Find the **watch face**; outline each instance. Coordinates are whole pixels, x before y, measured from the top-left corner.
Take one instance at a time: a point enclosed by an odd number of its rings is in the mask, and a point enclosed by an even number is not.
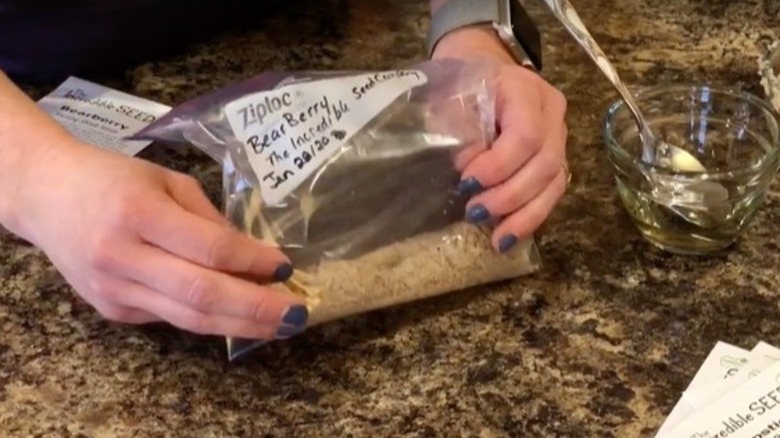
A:
[[[509,24],[516,39],[538,70],[541,70],[542,65],[541,46],[541,38],[538,30],[530,17],[521,4],[519,0],[508,0],[509,8]]]

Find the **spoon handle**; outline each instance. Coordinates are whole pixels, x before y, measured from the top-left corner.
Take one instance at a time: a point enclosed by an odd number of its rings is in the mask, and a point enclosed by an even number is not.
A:
[[[652,162],[652,146],[656,142],[639,108],[632,95],[625,86],[616,70],[592,36],[569,0],[543,0],[553,14],[562,24],[609,80],[622,97],[637,122],[643,144],[643,161]]]

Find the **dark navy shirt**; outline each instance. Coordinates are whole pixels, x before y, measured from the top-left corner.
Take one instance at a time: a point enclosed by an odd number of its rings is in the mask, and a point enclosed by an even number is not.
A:
[[[0,0],[0,69],[13,78],[30,81],[43,80],[59,80],[69,75],[101,74],[114,71],[172,53],[226,28],[231,17],[235,17],[231,0],[193,2],[162,0]]]

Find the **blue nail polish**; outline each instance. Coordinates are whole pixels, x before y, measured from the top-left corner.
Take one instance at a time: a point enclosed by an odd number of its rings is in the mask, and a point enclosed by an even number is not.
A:
[[[471,223],[475,224],[480,223],[490,218],[490,214],[488,210],[484,206],[480,204],[476,204],[468,209],[467,214],[467,220]]]
[[[291,337],[299,334],[305,331],[306,327],[282,326],[277,329],[276,335],[277,339],[282,339]]]
[[[284,323],[296,327],[304,327],[308,319],[308,310],[305,306],[299,305],[291,306],[284,315],[282,321]]]
[[[282,263],[275,269],[274,274],[274,280],[278,282],[284,282],[288,280],[292,276],[293,272],[293,268],[291,264],[287,263]]]
[[[503,253],[506,252],[513,247],[518,243],[518,239],[515,235],[509,234],[504,236],[499,239],[498,246],[499,252]]]
[[[482,192],[484,188],[480,182],[474,177],[468,177],[468,178],[459,182],[458,187],[458,191],[462,194],[468,196],[473,196]]]

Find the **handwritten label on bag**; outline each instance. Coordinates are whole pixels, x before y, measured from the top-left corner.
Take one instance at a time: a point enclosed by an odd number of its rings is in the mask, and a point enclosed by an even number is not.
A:
[[[285,85],[270,91],[251,94],[226,105],[225,112],[229,123],[238,140],[243,144],[246,155],[261,185],[261,196],[268,205],[277,205],[333,156],[361,129],[396,99],[413,88],[428,82],[424,72],[413,70],[394,70]]]
[[[71,134],[83,142],[99,147],[117,151],[130,156],[136,155],[152,142],[148,141],[126,140],[125,137],[129,136],[146,126],[171,110],[168,106],[75,77],[71,76],[53,91],[38,101],[39,106],[48,113]]]

